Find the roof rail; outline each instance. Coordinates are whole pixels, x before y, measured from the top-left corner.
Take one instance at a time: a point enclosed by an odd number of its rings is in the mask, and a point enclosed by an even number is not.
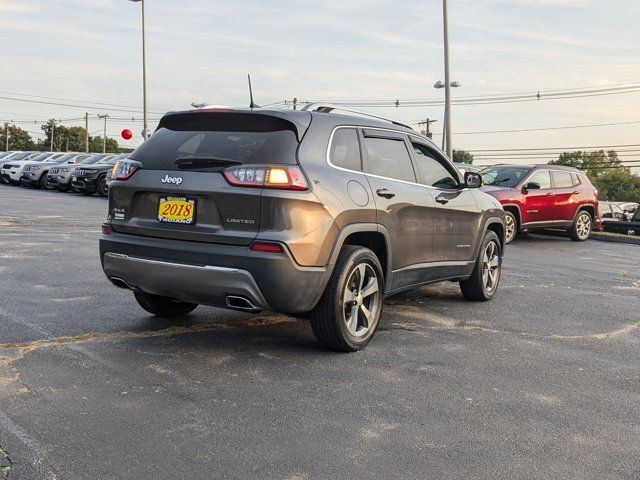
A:
[[[388,118],[383,117],[360,111],[348,109],[340,106],[330,104],[315,102],[307,103],[303,108],[302,106],[301,111],[317,112],[322,113],[329,113],[335,110],[351,113],[389,122],[395,125],[401,126],[409,129],[413,130],[413,128],[407,125]]]

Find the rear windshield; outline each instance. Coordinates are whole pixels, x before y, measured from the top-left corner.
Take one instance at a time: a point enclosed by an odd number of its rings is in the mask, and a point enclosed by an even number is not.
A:
[[[176,159],[211,158],[219,160],[228,160],[245,164],[295,164],[298,142],[293,125],[283,119],[261,115],[227,113],[216,115],[208,115],[193,113],[166,116],[154,134],[128,157],[140,161],[146,169],[177,170]],[[212,165],[198,167],[189,170],[208,171],[218,169]]]

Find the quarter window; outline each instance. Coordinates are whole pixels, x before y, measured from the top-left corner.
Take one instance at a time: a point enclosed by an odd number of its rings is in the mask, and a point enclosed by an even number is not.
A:
[[[539,170],[532,174],[527,181],[527,183],[536,183],[540,185],[540,189],[551,189],[551,183],[550,172],[547,170]]]
[[[410,156],[403,139],[395,139],[364,137],[364,144],[367,154],[367,173],[399,180],[411,182],[416,182],[415,172],[414,172]]]
[[[361,161],[360,148],[356,129],[350,128],[339,128],[334,132],[330,150],[330,161],[335,166],[351,170],[361,171]]]
[[[412,143],[414,150],[418,170],[422,184],[439,188],[443,188],[450,189],[457,188],[458,183],[451,174],[432,154],[427,147],[416,143]]]
[[[572,176],[571,178],[571,172],[552,171],[553,184],[554,188],[569,188],[573,186]]]

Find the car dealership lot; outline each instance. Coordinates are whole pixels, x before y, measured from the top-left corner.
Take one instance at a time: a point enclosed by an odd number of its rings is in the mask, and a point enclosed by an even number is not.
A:
[[[107,206],[103,198],[0,186],[0,435],[0,477],[80,479],[249,478],[640,478],[640,279],[638,246],[590,241],[577,244],[565,238],[537,235],[522,237],[507,247],[501,287],[493,301],[483,303],[464,302],[457,284],[438,284],[387,299],[380,331],[365,350],[352,354],[330,353],[318,347],[306,321],[267,314],[256,316],[201,306],[185,319],[174,322],[155,319],[139,308],[130,292],[114,288],[102,275],[96,240]]]

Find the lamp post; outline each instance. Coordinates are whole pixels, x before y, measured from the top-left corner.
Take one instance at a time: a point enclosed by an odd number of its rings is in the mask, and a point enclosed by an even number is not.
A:
[[[445,88],[445,107],[443,129],[443,133],[442,148],[452,160],[453,156],[453,149],[451,139],[451,103],[450,88],[457,88],[461,86],[461,83],[457,81],[450,81],[445,84],[443,81],[437,81],[433,86],[434,88],[439,89]]]
[[[145,32],[145,10],[144,6],[145,2],[144,0],[129,0],[132,2],[137,3],[137,2],[141,3],[142,31],[142,46],[143,68],[143,121],[144,125],[143,130],[143,136],[145,141],[147,140],[148,136],[147,109],[147,101],[146,78],[146,55]]]
[[[443,0],[443,21],[444,59],[445,79],[444,83],[445,93],[445,123],[444,125],[445,133],[444,137],[447,155],[452,159],[451,126],[451,93],[450,89],[453,85],[450,79],[449,39],[448,24],[448,0]]]

